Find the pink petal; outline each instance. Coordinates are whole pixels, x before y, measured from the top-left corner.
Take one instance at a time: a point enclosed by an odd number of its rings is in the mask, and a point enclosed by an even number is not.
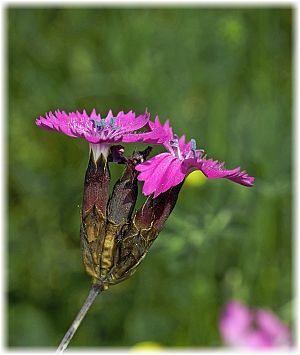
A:
[[[226,344],[230,345],[239,346],[244,343],[247,336],[247,332],[250,327],[253,318],[250,310],[244,305],[237,301],[233,301],[227,305],[224,311],[222,312],[219,323],[219,327],[223,338]]]
[[[91,113],[90,118],[96,120],[100,120],[100,115],[98,115],[95,108],[94,107]]]
[[[220,163],[211,159],[207,160],[204,158],[197,160],[197,164],[192,164],[198,169],[202,171],[206,177],[210,179],[219,178],[226,178],[232,181],[240,184],[245,186],[252,187],[253,185],[254,178],[249,176],[245,171],[241,172],[239,167],[232,170],[221,169],[224,163]]]
[[[182,171],[182,161],[174,157],[172,161],[170,161],[169,165],[162,176],[161,175],[160,183],[156,189],[154,193],[154,198],[155,198],[160,194],[164,192],[177,185],[183,181],[185,177],[185,175]]]
[[[137,171],[142,172],[148,170],[152,170],[155,163],[157,166],[162,160],[168,156],[169,156],[169,153],[162,153],[160,154],[159,154],[141,164],[137,165],[135,168]]]
[[[165,131],[164,131],[160,129],[155,129],[150,132],[141,133],[129,134],[125,134],[123,137],[122,142],[131,142],[129,143],[136,142],[140,142],[148,144],[159,144],[164,142],[166,138]]]
[[[160,135],[161,139],[159,142],[159,143],[163,143],[166,148],[170,151],[170,147],[169,142],[172,138],[173,137],[173,133],[172,129],[169,124],[169,120],[166,120],[165,124],[163,126],[161,123],[157,115],[154,122],[149,121],[148,124],[150,128],[150,131],[155,132],[157,132],[158,135]]]
[[[243,342],[239,345],[242,347],[250,349],[263,350],[263,349],[272,348],[272,342],[270,338],[263,332],[259,330],[255,330],[251,329],[247,335],[243,337]]]
[[[157,186],[156,187],[156,183],[159,183],[162,171],[164,172],[167,167],[169,160],[169,156],[166,152],[161,160],[158,163],[151,160],[147,161],[148,165],[148,169],[141,172],[138,176],[138,180],[140,181],[144,181],[143,192],[148,195],[155,191]]]
[[[273,339],[274,345],[278,344],[279,345],[290,345],[290,337],[291,335],[288,327],[279,320],[277,316],[270,311],[262,309],[256,310],[256,322],[259,329],[260,329],[272,339]]]
[[[112,111],[113,110],[109,110],[109,111],[105,119],[104,119],[106,123],[108,123],[109,124],[112,117],[114,117]]]
[[[127,133],[135,131],[145,126],[147,123],[149,119],[149,113],[147,112],[137,117],[135,117],[135,113],[131,111],[126,114],[120,115],[121,116],[118,115],[116,119],[116,126],[121,127],[123,133]]]
[[[228,304],[220,317],[219,326],[224,342],[228,345],[236,347],[242,347],[250,349],[261,350],[272,348],[284,347],[288,348],[292,345],[289,328],[281,322],[272,312],[262,309],[256,311],[252,311],[237,301],[233,301]]]
[[[60,122],[51,112],[45,116],[48,118],[41,117],[40,115],[40,118],[36,120],[36,125],[44,129],[49,130],[61,132],[69,136],[73,137],[77,137],[77,135],[72,132],[67,124],[63,118]]]
[[[189,141],[186,145],[185,142],[185,135],[182,135],[179,139],[178,144],[179,142],[179,147],[182,154],[184,157],[191,149],[191,144]]]
[[[94,108],[89,116],[84,109],[82,113],[78,111],[68,113],[58,110],[54,114],[51,112],[47,113],[45,118],[41,116],[36,122],[37,126],[44,129],[63,133],[72,137],[83,138],[89,142],[94,144],[107,142],[105,143],[132,142],[159,143],[163,140],[160,132],[155,131],[147,133],[135,133],[135,131],[146,125],[149,119],[149,113],[147,112],[140,116],[136,117],[134,112],[130,111],[126,114],[122,111],[117,114],[116,121],[114,127],[111,126],[111,119],[113,116],[111,109],[104,120],[108,125],[96,130],[93,126],[92,120],[101,121],[101,115],[97,113]]]
[[[141,171],[138,177],[138,181],[144,181],[143,192],[145,195],[149,195],[153,193],[155,198],[161,193],[180,183],[184,179],[185,175],[182,171],[181,167],[182,163],[180,160],[168,153],[163,153],[158,156],[151,159],[140,165],[136,166],[136,170]]]

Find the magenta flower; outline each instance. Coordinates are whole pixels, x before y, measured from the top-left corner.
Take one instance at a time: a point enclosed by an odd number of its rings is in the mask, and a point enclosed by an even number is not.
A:
[[[85,110],[81,113],[77,111],[69,113],[57,110],[54,115],[52,112],[47,113],[45,118],[41,116],[36,120],[36,124],[43,129],[58,131],[72,137],[83,138],[89,142],[90,146],[94,153],[96,159],[102,154],[106,157],[108,153],[110,145],[121,142],[141,142],[149,144],[163,143],[165,132],[161,127],[152,127],[151,132],[139,133],[135,132],[147,125],[152,125],[149,121],[149,112],[136,117],[135,113],[131,111],[127,113],[119,112],[115,117],[110,109],[106,118],[101,118],[100,114],[97,114],[94,108],[89,116]]]
[[[195,170],[200,170],[208,179],[219,178],[225,178],[242,185],[250,187],[253,186],[254,178],[249,176],[245,171],[241,171],[239,167],[232,170],[223,169],[224,163],[219,163],[217,160],[207,159],[203,150],[196,150],[196,141],[193,139],[185,145],[185,135],[180,138],[173,134],[168,122],[162,127],[157,116],[155,122],[150,125],[151,129],[160,131],[164,129],[166,138],[163,144],[167,149],[169,153],[162,153],[143,163],[135,167],[140,173],[137,180],[144,181],[143,192],[146,196],[153,193],[155,197],[182,182],[188,174]]]
[[[246,306],[237,301],[231,301],[225,308],[221,315],[219,323],[220,332],[226,345],[243,348],[258,349],[285,347],[289,347],[292,345],[291,338],[291,334],[289,328],[279,320],[275,314],[268,310],[261,309],[251,310]]]

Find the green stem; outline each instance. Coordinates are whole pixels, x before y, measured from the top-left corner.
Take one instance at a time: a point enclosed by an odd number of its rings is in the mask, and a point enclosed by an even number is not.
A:
[[[100,292],[103,291],[103,285],[101,284],[94,284],[91,289],[82,307],[62,340],[56,352],[58,353],[62,353],[68,346],[70,342],[74,335],[89,309]]]

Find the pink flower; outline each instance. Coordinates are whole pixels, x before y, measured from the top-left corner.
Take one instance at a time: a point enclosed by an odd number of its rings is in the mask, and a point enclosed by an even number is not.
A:
[[[143,163],[136,166],[136,170],[141,171],[137,180],[144,181],[143,192],[146,196],[153,193],[155,197],[182,182],[188,174],[195,170],[200,170],[208,179],[219,178],[225,178],[248,187],[253,186],[254,178],[249,176],[245,171],[241,171],[239,167],[232,170],[223,169],[224,163],[219,163],[217,160],[207,159],[203,150],[196,150],[196,141],[193,139],[186,144],[184,135],[180,138],[173,134],[168,122],[162,127],[157,116],[155,122],[150,125],[151,129],[160,131],[164,129],[166,138],[163,144],[167,149],[169,153],[162,153]]]
[[[110,145],[121,142],[141,142],[149,144],[163,143],[165,132],[161,127],[153,128],[150,132],[142,133],[136,133],[136,131],[149,124],[149,112],[136,117],[135,113],[131,111],[127,113],[121,112],[114,116],[111,109],[104,119],[94,109],[89,116],[85,110],[81,114],[79,111],[68,113],[57,110],[54,115],[52,112],[47,113],[45,118],[41,116],[36,120],[36,124],[43,129],[51,130],[61,132],[71,137],[82,138],[86,139],[90,144],[90,146],[94,153],[96,159],[102,154],[106,157],[108,153]]]
[[[225,308],[221,315],[219,323],[219,328],[224,341],[227,345],[241,348],[260,349],[282,347],[290,347],[292,344],[290,331],[287,326],[280,321],[275,314],[268,310],[261,309],[251,310],[246,306],[237,301],[231,301]]]

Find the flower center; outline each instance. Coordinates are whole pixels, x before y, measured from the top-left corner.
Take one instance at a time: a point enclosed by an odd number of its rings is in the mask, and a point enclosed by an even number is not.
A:
[[[90,119],[93,125],[93,128],[98,132],[100,132],[104,130],[106,126],[109,130],[118,130],[121,128],[117,126],[116,125],[115,120],[116,122],[116,117],[111,117],[110,121],[109,123],[104,120],[106,119],[100,119],[100,121],[98,121],[94,119]]]

